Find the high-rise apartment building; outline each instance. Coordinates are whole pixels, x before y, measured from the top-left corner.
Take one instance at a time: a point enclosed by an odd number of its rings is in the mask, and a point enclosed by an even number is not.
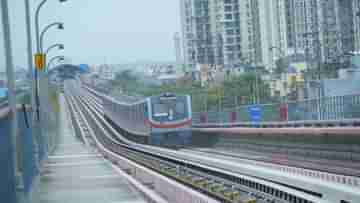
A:
[[[213,24],[214,27],[213,32],[215,49],[217,61],[223,63],[226,68],[230,68],[235,67],[239,64],[248,63],[254,64],[260,61],[261,55],[260,49],[261,45],[259,40],[257,40],[259,37],[259,16],[257,11],[258,9],[257,1],[249,0],[210,0],[212,3],[214,17]]]
[[[262,57],[261,64],[265,66],[273,68],[275,65],[275,59],[281,57],[286,54],[288,47],[288,34],[286,16],[287,18],[286,5],[286,0],[257,0],[259,6],[258,13],[259,11],[260,32],[260,36]]]
[[[180,5],[181,21],[183,50],[184,63],[188,66],[193,67],[195,67],[195,55],[194,57],[195,50],[195,46],[193,42],[193,39],[195,35],[195,31],[194,22],[193,22],[195,10],[193,4],[194,0],[180,0]]]
[[[260,58],[260,42],[256,40],[258,32],[255,31],[259,28],[257,8],[257,2],[250,0],[181,0],[182,25],[183,37],[183,45],[185,60],[188,65],[193,66],[197,63],[202,64],[212,64],[223,65],[228,68],[233,67],[240,63],[253,63]]]
[[[359,51],[360,49],[360,15],[360,0],[352,0],[352,11],[354,31],[354,49],[355,51]]]
[[[186,64],[194,68],[197,63],[204,64],[214,64],[214,53],[213,40],[212,35],[211,28],[209,0],[181,0],[181,19],[183,39],[183,44],[184,60]]]
[[[336,61],[346,52],[360,49],[360,20],[356,13],[360,7],[360,0],[181,0],[181,7],[184,55],[186,64],[193,66],[197,63],[202,64],[217,64],[235,68],[238,64],[245,63],[260,65],[270,68],[275,66],[275,60],[292,52],[305,53],[308,61],[317,62],[329,62]]]
[[[240,17],[239,0],[225,0],[223,1],[217,1],[216,8],[216,14],[217,20],[216,25],[217,29],[216,30],[222,43],[224,62],[224,66],[228,68],[233,67],[237,63],[238,63],[242,56],[241,53],[241,36]]]
[[[284,1],[285,5],[286,21],[286,30],[288,47],[294,49],[296,49],[296,44],[295,25],[295,1],[297,0],[286,0]]]
[[[354,50],[354,28],[353,17],[352,0],[295,0],[294,6],[295,10],[295,25],[296,45],[298,49],[304,50],[308,58],[316,61],[320,60],[324,62],[330,62],[336,60],[346,52]]]
[[[179,33],[175,33],[174,36],[174,48],[175,52],[176,64],[182,64],[181,51],[181,42]]]
[[[352,0],[352,12],[354,27],[354,41],[355,41],[354,45],[354,49],[355,51],[359,51],[360,49],[360,15],[360,0]]]

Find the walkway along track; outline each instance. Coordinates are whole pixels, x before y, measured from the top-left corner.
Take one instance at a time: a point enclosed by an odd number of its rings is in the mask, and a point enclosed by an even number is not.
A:
[[[239,164],[229,165],[227,163],[219,164],[218,160],[212,161],[204,157],[200,158],[197,156],[190,156],[185,153],[154,147],[139,145],[123,139],[103,117],[98,106],[94,107],[93,101],[91,101],[84,95],[76,99],[80,107],[91,123],[91,126],[95,128],[96,134],[105,146],[116,152],[128,157],[134,155],[133,159],[138,162],[141,162],[141,157],[144,157],[143,164],[168,176],[171,176],[180,181],[206,193],[214,196],[227,202],[237,202],[234,197],[237,197],[239,193],[251,191],[256,196],[262,196],[275,202],[299,202],[298,199],[302,199],[302,202],[331,202],[328,197],[324,197],[323,194],[302,189],[307,187],[299,188],[269,179],[265,179],[260,176],[253,176],[245,171],[241,174]],[[343,193],[343,195],[354,199],[349,200],[358,200],[356,195],[352,196],[352,189],[348,190],[341,187],[338,189],[331,184],[318,183],[307,180],[303,180],[307,185],[315,187],[327,187],[331,193],[336,192],[340,199]],[[125,143],[120,143],[116,139],[120,140]],[[107,134],[104,136],[98,136],[103,134]],[[73,95],[79,95],[79,92]],[[128,153],[126,155],[121,153]]]

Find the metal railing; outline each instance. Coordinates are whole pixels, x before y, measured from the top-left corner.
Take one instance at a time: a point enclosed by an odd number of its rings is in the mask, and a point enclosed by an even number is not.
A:
[[[284,103],[263,104],[255,105],[246,105],[230,108],[226,108],[219,111],[215,111],[193,112],[193,124],[212,123],[229,123],[252,122],[275,122],[308,121],[318,121],[337,120],[356,119],[360,119],[360,95],[344,95],[346,96],[327,97],[319,99],[315,99],[298,101],[291,101]],[[258,112],[252,112],[254,107],[258,107]]]
[[[7,98],[0,102],[0,148],[4,149],[1,154],[0,159],[0,165],[5,167],[0,168],[0,179],[5,181],[0,182],[0,187],[7,188],[11,185],[15,185],[18,190],[15,194],[13,191],[3,195],[1,198],[5,200],[14,196],[21,198],[30,197],[36,186],[35,182],[39,174],[43,161],[46,160],[47,156],[54,148],[58,138],[59,122],[59,105],[58,96],[59,92],[57,88],[43,83],[42,90],[48,89],[49,93],[41,97],[42,110],[41,115],[41,125],[35,125],[33,121],[34,116],[33,111],[29,105],[29,93],[25,91],[17,91],[17,106],[18,110],[17,114],[18,126],[18,132],[16,136],[16,151],[9,150],[11,134],[10,126],[13,121],[13,117],[10,109],[7,103]],[[16,161],[16,168],[9,163],[12,161]],[[17,160],[10,160],[14,153]],[[19,174],[14,174],[15,170]],[[13,174],[12,176],[8,174]],[[13,201],[5,201],[9,202]]]

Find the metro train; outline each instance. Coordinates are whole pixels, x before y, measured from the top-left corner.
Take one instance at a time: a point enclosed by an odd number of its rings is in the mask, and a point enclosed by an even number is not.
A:
[[[192,119],[191,100],[189,95],[177,95],[169,93],[166,93],[158,96],[154,96],[132,103],[118,101],[108,96],[103,96],[103,102],[104,114],[106,118],[120,128],[125,134],[129,134],[128,138],[134,141],[147,144],[178,149],[186,146],[191,143],[191,131]]]

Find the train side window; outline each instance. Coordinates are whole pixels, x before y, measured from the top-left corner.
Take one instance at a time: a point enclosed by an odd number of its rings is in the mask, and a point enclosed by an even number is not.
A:
[[[264,185],[262,185],[261,190],[263,192],[265,192],[266,188],[266,186]]]
[[[241,179],[239,178],[237,178],[237,183],[240,184],[241,183]]]
[[[341,200],[341,202],[339,203],[351,203],[349,201]]]

